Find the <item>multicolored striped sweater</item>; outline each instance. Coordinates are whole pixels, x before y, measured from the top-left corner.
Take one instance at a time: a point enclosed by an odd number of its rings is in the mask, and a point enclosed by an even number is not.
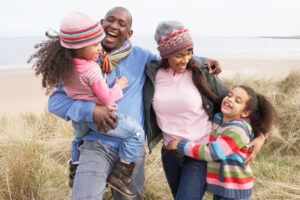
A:
[[[247,119],[243,118],[230,121],[222,124],[222,112],[215,115],[213,122],[213,130],[210,136],[209,144],[203,145],[196,144],[188,141],[182,140],[178,143],[177,150],[178,152],[193,158],[207,161],[207,171],[206,175],[207,187],[207,191],[228,198],[247,198],[251,196],[253,188],[253,176],[250,166],[245,167],[244,162],[250,152],[250,150],[245,145],[249,143],[254,136],[250,123]]]

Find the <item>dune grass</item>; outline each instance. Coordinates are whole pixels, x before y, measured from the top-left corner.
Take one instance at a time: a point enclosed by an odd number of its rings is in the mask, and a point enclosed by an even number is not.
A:
[[[37,115],[29,113],[21,114],[17,117],[13,118],[5,115],[0,116],[0,200],[4,199],[25,200],[34,199],[38,200],[51,199],[70,199],[71,190],[67,187],[68,175],[68,161],[70,157],[69,147],[73,136],[71,124],[46,112],[41,115]],[[291,72],[287,78],[276,82],[265,79],[258,80],[253,77],[247,78],[239,76],[229,80],[224,80],[229,87],[236,85],[244,84],[252,86],[256,90],[266,95],[273,103],[279,115],[279,125],[273,129],[260,154],[251,165],[254,171],[255,179],[255,184],[254,193],[251,199],[300,199],[300,73],[296,72]],[[146,166],[146,176],[145,189],[143,194],[144,200],[167,200],[172,199],[171,193],[168,187],[162,168],[160,154],[161,143],[153,150],[152,154],[147,154],[145,166]],[[112,199],[108,190],[103,199]],[[203,199],[211,199],[211,195],[207,193]]]

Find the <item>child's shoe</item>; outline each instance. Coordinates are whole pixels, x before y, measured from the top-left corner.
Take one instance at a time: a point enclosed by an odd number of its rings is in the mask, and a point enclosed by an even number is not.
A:
[[[109,176],[107,181],[108,185],[122,194],[128,197],[135,197],[136,195],[135,191],[132,189],[130,185],[131,181],[131,177],[135,164],[135,163],[126,164],[119,161],[112,172]]]
[[[72,164],[72,161],[70,161],[69,164],[69,187],[72,188],[74,183],[75,176],[78,165],[79,164]]]

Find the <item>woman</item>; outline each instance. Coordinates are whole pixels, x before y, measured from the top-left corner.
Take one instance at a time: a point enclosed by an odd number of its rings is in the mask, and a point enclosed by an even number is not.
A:
[[[202,199],[205,189],[206,161],[202,161],[178,154],[174,152],[167,152],[165,148],[169,141],[176,139],[182,140],[183,139],[202,144],[207,144],[212,127],[212,120],[214,113],[218,112],[217,103],[218,96],[222,96],[229,91],[226,87],[216,76],[209,74],[206,64],[200,59],[193,57],[193,42],[188,30],[179,21],[164,21],[159,24],[156,30],[155,37],[162,61],[152,61],[146,65],[145,74],[147,75],[144,87],[145,125],[149,149],[153,148],[163,137],[163,145],[161,153],[163,168],[174,199]]]

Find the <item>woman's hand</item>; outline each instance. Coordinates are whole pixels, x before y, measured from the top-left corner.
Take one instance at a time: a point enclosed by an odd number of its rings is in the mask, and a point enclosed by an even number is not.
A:
[[[222,70],[218,61],[210,58],[205,58],[203,61],[208,64],[208,67],[209,73],[216,75],[216,76],[222,72]]]
[[[245,165],[246,166],[250,164],[258,154],[260,151],[264,143],[265,139],[265,137],[263,133],[260,133],[259,136],[258,136],[246,146],[249,147],[253,147],[249,156],[245,161],[244,163]]]
[[[166,148],[168,150],[166,151],[176,150],[177,148],[178,142],[179,144],[179,140],[173,140],[169,142]]]
[[[115,124],[117,120],[117,117],[112,113],[111,113],[107,107],[108,106],[100,105],[96,104],[93,111],[93,119],[94,123],[96,123],[98,131],[100,131],[102,127],[105,133],[107,133],[109,132],[108,125],[113,129],[116,127]]]

